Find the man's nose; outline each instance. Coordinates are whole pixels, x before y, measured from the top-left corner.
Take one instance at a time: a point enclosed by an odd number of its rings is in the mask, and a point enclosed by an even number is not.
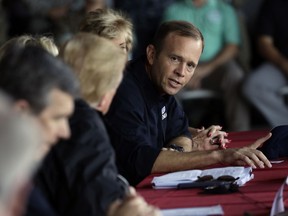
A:
[[[64,124],[63,125],[61,129],[60,131],[59,129],[59,134],[58,134],[60,138],[64,139],[68,139],[71,135],[70,127],[69,126],[68,122]]]
[[[177,75],[183,77],[185,74],[185,68],[186,70],[185,65],[184,63],[179,63],[179,64],[176,69],[176,71]]]

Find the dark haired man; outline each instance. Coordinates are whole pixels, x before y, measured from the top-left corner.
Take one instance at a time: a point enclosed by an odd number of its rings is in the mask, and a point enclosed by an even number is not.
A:
[[[218,163],[244,165],[255,167],[271,166],[268,160],[262,153],[256,149],[260,144],[271,136],[270,134],[249,146],[239,149],[218,149],[218,146],[213,145],[216,138],[223,148],[228,141],[226,132],[221,131],[221,126],[212,126],[207,129],[196,130],[188,128],[188,122],[182,109],[177,103],[174,97],[189,81],[193,75],[204,47],[204,41],[201,32],[189,22],[181,21],[169,21],[161,24],[155,36],[153,43],[147,46],[146,57],[133,60],[126,69],[126,74],[115,96],[110,109],[105,118],[111,141],[115,148],[119,171],[134,185],[151,173],[167,172],[198,168]],[[184,152],[172,151],[165,151],[161,148],[174,144],[183,148]],[[193,130],[194,137],[190,136]]]
[[[0,61],[0,88],[12,98],[12,106],[21,112],[31,114],[37,121],[44,138],[44,142],[41,146],[41,150],[38,153],[38,159],[42,159],[53,145],[60,139],[67,139],[70,135],[70,131],[68,123],[69,116],[73,113],[74,107],[74,100],[77,96],[79,91],[79,84],[71,69],[63,62],[50,54],[42,48],[33,46],[29,46],[22,48],[15,45],[8,49]],[[33,188],[32,192],[29,199],[29,205],[33,210],[33,215],[55,215],[54,211],[50,206],[37,188]]]
[[[73,99],[78,93],[78,82],[70,68],[65,63],[49,54],[41,48],[35,47],[29,47],[23,48],[13,47],[4,55],[0,62],[0,88],[12,98],[14,107],[23,111],[32,113],[39,121],[42,128],[45,139],[44,154],[59,138],[68,138],[70,135],[70,130],[68,126],[68,117],[72,114],[74,107]]]

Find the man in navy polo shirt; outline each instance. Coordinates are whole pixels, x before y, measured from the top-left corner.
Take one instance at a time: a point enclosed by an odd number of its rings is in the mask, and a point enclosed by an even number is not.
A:
[[[194,72],[204,47],[204,41],[201,32],[190,23],[183,21],[171,21],[162,23],[155,36],[153,43],[148,46],[146,52],[146,57],[133,60],[127,67],[125,77],[116,94],[109,111],[105,118],[107,128],[113,145],[116,151],[117,163],[120,173],[128,179],[131,185],[135,185],[148,175],[152,173],[167,172],[197,168],[217,163],[244,165],[245,164],[254,167],[271,167],[270,163],[264,155],[255,149],[271,136],[270,134],[247,147],[238,149],[224,149],[228,141],[226,132],[221,131],[221,126],[212,126],[207,129],[190,129],[184,113],[173,96],[188,83]],[[182,147],[185,152],[166,150],[162,148],[172,144]],[[213,145],[216,141],[219,145]]]

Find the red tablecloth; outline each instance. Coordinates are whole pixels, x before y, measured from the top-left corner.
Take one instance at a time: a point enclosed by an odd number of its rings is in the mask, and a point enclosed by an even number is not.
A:
[[[171,208],[207,206],[220,204],[224,211],[225,215],[269,215],[275,194],[288,174],[288,159],[284,159],[284,162],[277,164],[273,164],[273,167],[269,169],[253,169],[254,179],[246,183],[238,192],[230,194],[213,195],[211,194],[203,194],[201,189],[187,189],[183,190],[171,189],[153,189],[151,186],[152,175],[147,177],[146,179],[137,186],[137,191],[146,199],[148,203],[155,205],[162,209]],[[228,146],[239,147],[251,143],[267,133],[267,131],[251,131],[247,132],[234,132],[229,134],[229,136],[232,141]],[[284,196],[288,202],[288,190],[285,189]]]

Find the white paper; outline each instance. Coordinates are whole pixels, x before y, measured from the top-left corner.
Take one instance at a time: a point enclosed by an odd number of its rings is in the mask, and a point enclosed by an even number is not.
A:
[[[284,162],[284,160],[274,160],[269,162],[272,164],[276,164]]]
[[[274,199],[270,214],[270,216],[274,216],[280,213],[285,211],[283,199],[283,192],[285,185],[288,185],[288,178],[287,176],[284,182],[280,187],[277,192]]]
[[[200,176],[202,172],[201,170],[188,170],[186,171],[180,171],[167,174],[158,177],[154,177],[152,181],[153,186],[156,188],[160,189],[174,188],[180,183],[188,183],[197,180],[198,176]]]
[[[223,209],[222,209],[221,205],[217,205],[213,206],[201,207],[181,208],[169,209],[161,210],[163,216],[196,216],[215,215],[224,215]]]
[[[240,186],[244,185],[247,181],[251,180],[254,176],[252,173],[252,168],[250,167],[236,166],[231,166],[229,167],[215,168],[203,170],[204,171],[198,170],[191,170],[175,172],[163,175],[158,177],[154,177],[151,183],[152,183],[153,188],[158,189],[162,189],[177,188],[177,185],[181,183],[189,183],[194,181],[198,179],[198,176],[212,175],[214,179],[218,178],[219,176],[228,175],[232,176],[235,178],[239,177],[239,179],[235,182]]]

